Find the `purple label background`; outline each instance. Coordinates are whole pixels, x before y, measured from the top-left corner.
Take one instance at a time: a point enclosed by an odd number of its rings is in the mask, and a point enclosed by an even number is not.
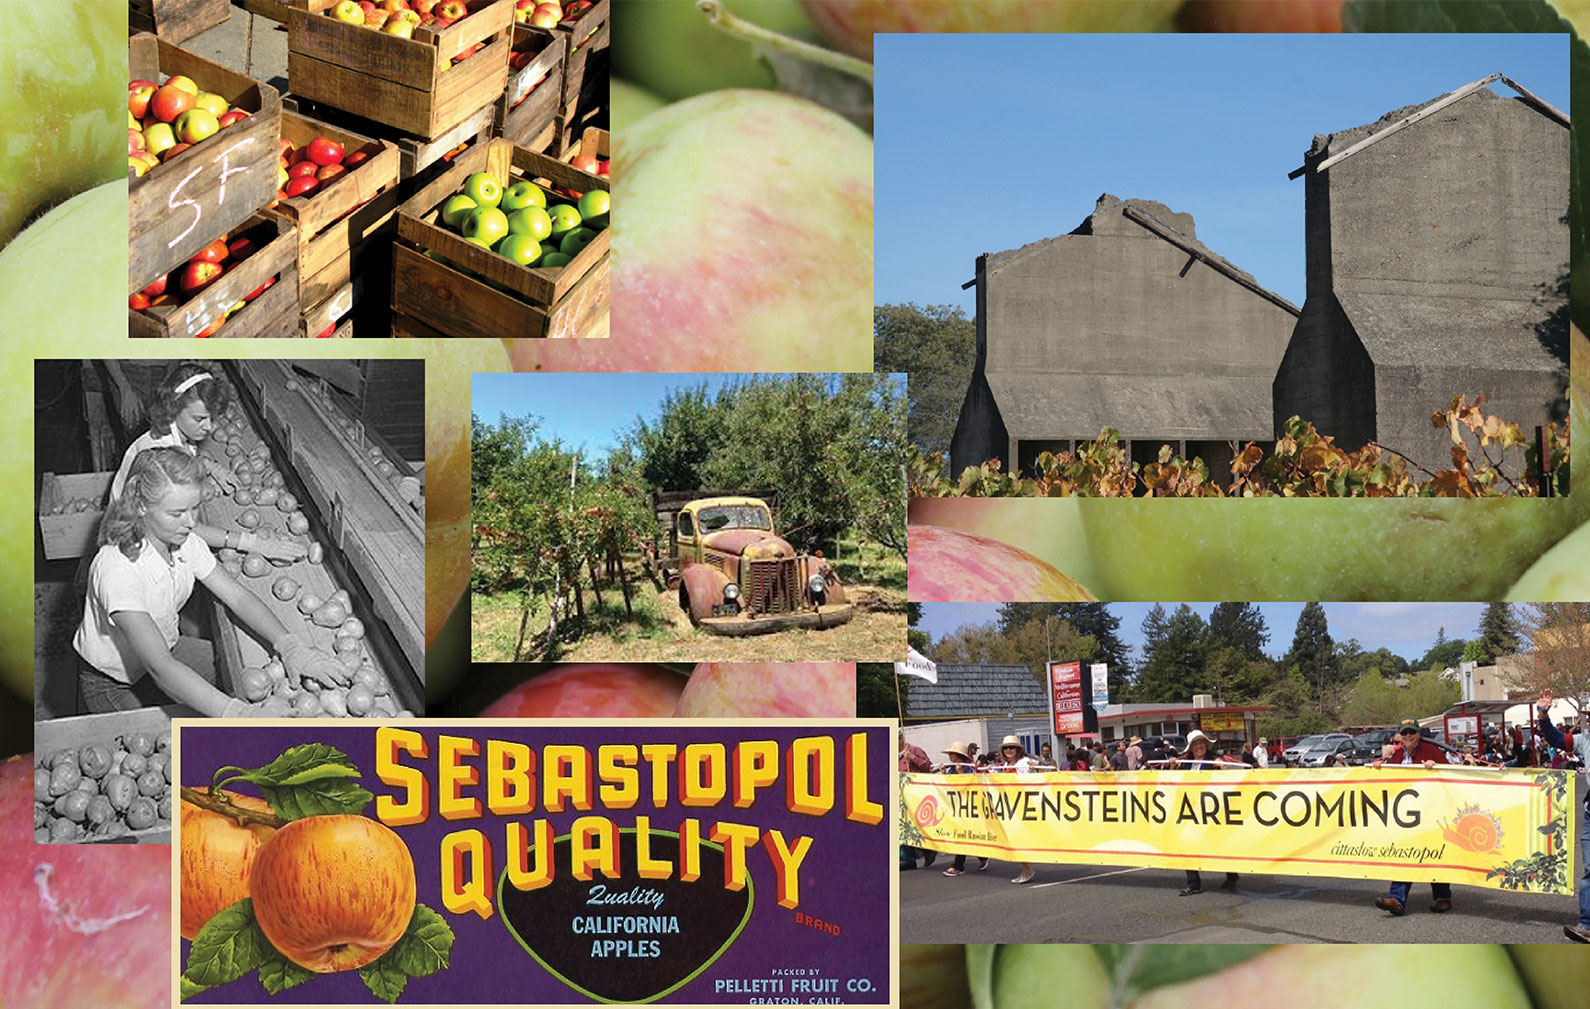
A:
[[[746,850],[746,863],[755,888],[755,906],[745,928],[725,952],[700,975],[657,1003],[742,1003],[757,995],[713,991],[713,979],[760,979],[779,968],[816,968],[816,977],[840,980],[835,997],[845,1002],[880,1003],[889,1001],[891,840],[888,829],[890,774],[887,728],[685,726],[580,728],[416,725],[429,744],[430,757],[423,761],[404,755],[403,763],[422,768],[431,787],[432,816],[423,824],[394,828],[409,848],[415,864],[419,900],[440,914],[456,934],[448,970],[410,980],[398,1004],[494,1004],[579,1003],[591,1001],[552,976],[518,944],[497,912],[485,921],[472,912],[458,916],[445,910],[440,894],[440,853],[443,836],[455,830],[477,828],[491,841],[493,862],[488,894],[494,905],[496,881],[505,864],[505,825],[512,820],[550,819],[555,835],[563,835],[579,815],[608,815],[619,827],[633,825],[635,815],[651,815],[653,829],[674,830],[683,818],[700,818],[705,838],[718,820],[782,831],[788,843],[803,835],[814,839],[799,871],[800,905],[794,912],[777,906],[772,862],[761,845]],[[440,733],[482,740],[482,756],[474,761],[483,776],[484,740],[491,738],[542,747],[549,744],[577,745],[720,742],[729,747],[747,740],[777,740],[782,745],[802,736],[831,735],[836,739],[836,810],[820,818],[791,813],[784,805],[784,776],[759,791],[752,807],[681,808],[671,784],[669,806],[654,810],[649,803],[649,764],[641,763],[642,804],[631,810],[593,810],[545,814],[539,807],[522,819],[485,815],[472,820],[444,821],[436,812],[435,739]],[[376,795],[396,793],[375,776],[374,727],[196,727],[183,727],[180,738],[183,783],[196,787],[207,785],[210,773],[224,765],[256,767],[269,763],[291,746],[320,741],[344,751],[362,772],[361,785]],[[380,1004],[355,971],[321,976],[273,997],[265,993],[256,973],[189,999],[188,1004]],[[856,732],[867,733],[869,799],[884,806],[884,822],[870,827],[844,819],[843,741]],[[796,911],[840,927],[839,936],[795,923]],[[848,978],[868,978],[874,991],[860,995],[843,990]],[[180,939],[179,969],[186,964],[191,942]],[[484,783],[465,793],[484,799]],[[252,786],[240,783],[236,790],[258,794]],[[697,885],[722,885],[704,878]],[[374,817],[373,801],[363,812]]]

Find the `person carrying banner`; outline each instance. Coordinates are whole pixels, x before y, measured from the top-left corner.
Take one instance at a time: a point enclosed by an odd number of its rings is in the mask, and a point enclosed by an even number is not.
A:
[[[1423,764],[1426,770],[1433,770],[1438,763],[1462,764],[1461,756],[1444,750],[1421,736],[1418,723],[1415,719],[1407,718],[1399,723],[1396,750],[1393,755],[1376,760],[1371,766]],[[1406,913],[1406,903],[1412,884],[1408,882],[1393,882],[1386,895],[1375,900],[1375,906],[1394,916],[1401,916]],[[1444,882],[1431,882],[1433,900],[1431,911],[1444,914],[1452,908],[1451,884]]]
[[[1590,876],[1590,837],[1590,794],[1587,794],[1579,840],[1585,868],[1579,884],[1579,917],[1576,923],[1564,926],[1564,936],[1575,942],[1590,943],[1590,886],[1585,885]],[[1548,711],[1555,698],[1551,691],[1545,691],[1538,702],[1538,726],[1540,734],[1550,745],[1566,749],[1568,744],[1563,735],[1550,721]],[[1581,731],[1573,739],[1572,748],[1582,765],[1590,766],[1590,736]]]
[[[1000,744],[1001,770],[1025,773],[1035,770],[1034,761],[1029,757],[1017,736],[1011,734],[1004,737]],[[1025,884],[1033,878],[1035,873],[1033,866],[1027,862],[1021,862],[1021,873],[1010,881],[1016,884]]]
[[[937,771],[943,774],[977,773],[977,767],[972,761],[969,751],[970,746],[957,742],[953,742],[943,752],[951,760],[938,766]],[[943,871],[943,876],[952,877],[964,874],[966,858],[965,853],[959,853],[954,856],[953,865]],[[979,856],[979,871],[986,869],[989,862],[988,857]]]
[[[1133,735],[1125,752],[1127,760],[1127,770],[1139,770],[1143,763],[1144,756],[1141,746],[1142,740],[1140,736]]]
[[[929,773],[933,767],[932,762],[921,748],[907,742],[903,729],[898,732],[898,770],[902,773]],[[899,848],[900,870],[915,870],[918,855],[924,858],[923,868],[931,866],[936,858],[936,852],[929,849],[920,849],[914,846],[901,844]]]
[[[1181,757],[1170,759],[1168,766],[1172,769],[1204,770],[1228,768],[1232,765],[1213,759],[1210,755],[1211,739],[1200,730],[1194,730],[1188,735],[1187,749]],[[1200,872],[1196,869],[1186,869],[1186,886],[1178,892],[1179,897],[1202,893]],[[1238,880],[1238,873],[1227,871],[1221,888],[1230,891],[1235,891]]]

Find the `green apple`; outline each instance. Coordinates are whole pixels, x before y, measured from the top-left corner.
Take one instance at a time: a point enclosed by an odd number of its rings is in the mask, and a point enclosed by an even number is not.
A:
[[[610,193],[603,190],[591,190],[582,195],[577,204],[577,209],[583,222],[592,228],[599,230],[607,227],[610,207]]]
[[[551,225],[551,238],[556,242],[561,243],[563,236],[582,225],[581,216],[576,208],[569,204],[561,204],[548,209]]]
[[[498,253],[509,259],[522,265],[532,265],[541,255],[541,245],[535,237],[527,234],[511,234],[501,240],[496,249]]]
[[[665,100],[642,88],[622,80],[614,78],[609,80],[611,128],[616,132],[627,129],[629,125],[666,104]]]
[[[143,134],[146,150],[150,153],[158,156],[177,144],[174,128],[169,124],[162,122],[155,122],[144,128]]]
[[[537,266],[544,268],[559,268],[564,266],[571,262],[572,257],[561,252],[552,252],[543,254]]]
[[[460,193],[452,196],[442,205],[439,216],[444,224],[455,229],[461,228],[465,218],[469,212],[477,208],[478,204],[470,196]]]
[[[1508,947],[1519,972],[1534,996],[1536,1009],[1574,1009],[1585,1004],[1587,994],[1590,990],[1590,957],[1575,945],[1513,945]]]
[[[511,234],[529,235],[539,242],[548,238],[551,233],[551,219],[544,208],[537,206],[531,206],[508,213],[508,226]]]
[[[462,234],[467,238],[481,241],[489,247],[493,245],[508,233],[508,224],[506,215],[495,206],[478,206],[465,216],[462,227]]]
[[[480,207],[497,207],[502,197],[502,185],[493,175],[483,172],[478,172],[471,175],[466,179],[462,190],[463,194],[469,197]]]
[[[899,949],[900,1009],[967,1009],[969,1002],[966,947],[959,944],[900,944]]]
[[[750,44],[713,27],[695,6],[695,0],[617,0],[612,18],[623,27],[613,42],[615,73],[666,99],[678,99],[725,88],[771,88],[776,84],[772,73]],[[816,37],[809,19],[794,0],[762,0],[752,3],[741,2],[728,5],[734,13],[759,26],[783,34],[812,40]],[[615,122],[614,130],[625,128]]]
[[[541,244],[531,235],[510,235],[498,243],[498,254],[526,267],[541,258]]]
[[[561,240],[559,247],[560,252],[571,257],[576,257],[596,236],[596,232],[588,228],[578,227],[566,233]]]
[[[1455,1004],[1500,1009],[1532,1009],[1529,995],[1505,948],[1497,945],[1421,945],[1412,959],[1401,945],[1286,945],[1263,948],[1231,946],[1161,945],[1122,947],[1047,945],[968,946],[967,961],[971,1003],[978,1009],[1016,1009],[1064,992],[1066,1009],[1188,1009],[1205,1006],[1265,1004],[1284,991],[1312,1005],[1342,991],[1346,979],[1403,1009],[1448,1009]],[[902,988],[909,989],[912,981],[902,976]],[[902,975],[908,959],[902,949]]]
[[[124,142],[118,125],[128,107],[125,13],[107,10],[105,0],[51,0],[47,2],[7,0],[0,9],[0,161],[0,248],[12,239],[30,217],[100,184],[127,176]]]
[[[504,189],[499,207],[505,212],[510,213],[528,207],[546,207],[546,199],[544,191],[534,183],[526,180],[520,180]]]

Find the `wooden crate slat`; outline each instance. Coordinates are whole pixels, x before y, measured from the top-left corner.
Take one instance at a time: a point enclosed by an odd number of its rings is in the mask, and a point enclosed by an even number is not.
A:
[[[129,182],[129,293],[136,292],[182,263],[268,205],[275,195],[281,114],[280,99],[275,89],[240,75],[150,35],[141,34],[129,39],[129,67],[134,78],[158,81],[160,74],[184,74],[252,114],[175,158]]]
[[[403,292],[401,303],[394,297],[394,313],[409,318],[394,321],[395,330],[402,330],[410,319],[440,334],[458,337],[515,338],[583,335],[608,308],[606,258],[584,278],[567,299],[549,308],[531,305],[422,255],[417,251],[401,244],[394,247],[394,289]],[[408,329],[405,335],[428,335]]]

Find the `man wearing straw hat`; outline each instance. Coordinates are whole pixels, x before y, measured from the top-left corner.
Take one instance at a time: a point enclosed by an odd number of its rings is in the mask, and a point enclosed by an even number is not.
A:
[[[1169,766],[1174,769],[1220,769],[1223,765],[1210,756],[1211,739],[1199,730],[1193,730],[1188,736],[1187,749],[1181,757],[1172,759]],[[1186,872],[1186,886],[1178,892],[1181,897],[1202,893],[1200,870],[1189,868]],[[1220,888],[1235,892],[1238,879],[1237,873],[1228,871]]]
[[[1142,740],[1140,736],[1134,735],[1130,737],[1129,744],[1125,752],[1127,761],[1126,770],[1139,770],[1143,763],[1143,752],[1141,746]]]
[[[948,774],[975,773],[977,770],[971,759],[970,746],[957,742],[953,742],[942,752],[951,759],[937,768],[938,773]],[[943,871],[943,876],[952,877],[964,874],[966,858],[965,853],[958,853],[954,857],[952,866]],[[988,857],[979,856],[979,871],[986,869],[989,861]]]
[[[1000,770],[1024,773],[1034,770],[1034,764],[1031,758],[1027,756],[1024,746],[1013,733],[1003,738],[999,750]],[[1021,861],[1021,873],[1010,881],[1016,884],[1025,884],[1033,878],[1035,873],[1032,864]]]

